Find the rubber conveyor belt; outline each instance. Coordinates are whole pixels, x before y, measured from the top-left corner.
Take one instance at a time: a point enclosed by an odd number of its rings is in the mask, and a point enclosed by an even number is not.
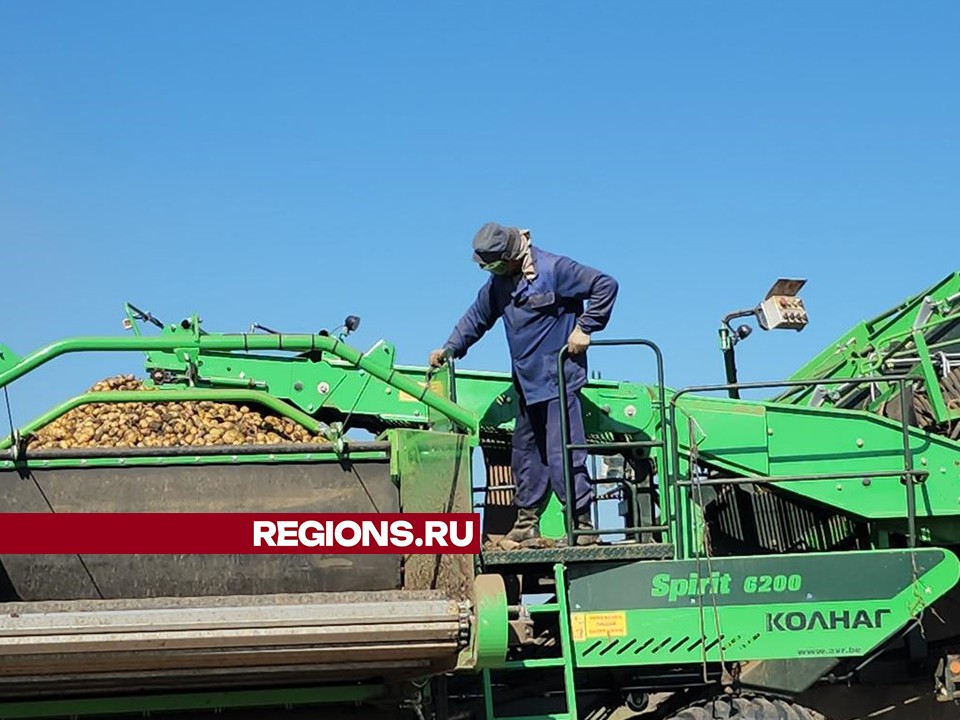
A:
[[[0,604],[0,695],[11,697],[24,692],[34,697],[48,687],[59,696],[74,687],[83,691],[161,687],[214,686],[289,683],[308,678],[313,682],[343,678],[401,677],[427,670],[452,668],[468,634],[468,609],[434,592],[381,592],[120,600]]]

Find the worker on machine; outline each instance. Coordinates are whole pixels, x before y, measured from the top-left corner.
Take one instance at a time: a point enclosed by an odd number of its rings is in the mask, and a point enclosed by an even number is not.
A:
[[[586,352],[593,334],[606,328],[617,296],[618,283],[608,275],[563,256],[552,254],[532,245],[529,231],[487,222],[473,238],[473,260],[491,275],[442,348],[433,351],[428,359],[432,367],[440,367],[449,357],[460,359],[502,316],[511,357],[513,381],[519,401],[512,447],[511,465],[516,489],[514,502],[518,510],[517,521],[501,542],[502,547],[536,547],[541,545],[540,518],[549,500],[551,488],[563,504],[567,502],[563,476],[563,440],[560,426],[558,377],[558,356],[565,345],[569,351],[564,365],[571,444],[585,444],[580,392],[587,380]],[[578,449],[572,453],[576,529],[592,531],[591,512],[594,491],[586,469],[586,452]],[[596,535],[579,535],[578,544],[596,544]]]

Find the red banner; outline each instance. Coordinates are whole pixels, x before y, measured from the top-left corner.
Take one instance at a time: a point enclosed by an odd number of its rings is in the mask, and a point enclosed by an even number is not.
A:
[[[475,554],[480,552],[479,516],[475,514],[372,513],[368,514],[200,513],[0,513],[0,554],[364,554]]]

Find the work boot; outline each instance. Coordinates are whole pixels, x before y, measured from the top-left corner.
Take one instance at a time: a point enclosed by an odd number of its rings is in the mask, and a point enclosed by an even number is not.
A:
[[[594,530],[590,510],[588,509],[583,511],[575,517],[574,526],[575,530]],[[575,546],[592,546],[598,544],[598,536],[594,535],[580,535],[576,537]],[[567,538],[565,537],[558,541],[558,544],[563,547],[567,546]]]
[[[538,508],[519,508],[514,526],[499,542],[504,549],[515,549],[519,547],[527,548],[540,546],[541,542],[539,523],[540,514]]]
[[[575,523],[576,530],[595,530],[589,509],[576,516]],[[576,541],[576,546],[590,546],[598,544],[598,535],[578,535]]]

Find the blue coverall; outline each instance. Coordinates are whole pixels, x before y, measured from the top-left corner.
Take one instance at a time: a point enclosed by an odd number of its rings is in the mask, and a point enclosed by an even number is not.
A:
[[[565,503],[566,493],[563,481],[562,438],[559,419],[558,358],[576,324],[588,335],[601,330],[608,324],[619,286],[612,277],[563,256],[552,254],[533,246],[530,250],[536,272],[534,280],[492,275],[481,289],[475,301],[459,321],[443,348],[459,360],[502,316],[511,357],[513,379],[520,400],[512,446],[512,468],[517,488],[515,502],[519,508],[535,508],[543,501],[549,488]],[[567,357],[564,370],[570,419],[570,443],[586,442],[579,393],[587,380],[586,353]],[[572,458],[576,513],[583,512],[592,502],[593,488],[588,479],[585,451],[573,451]]]

